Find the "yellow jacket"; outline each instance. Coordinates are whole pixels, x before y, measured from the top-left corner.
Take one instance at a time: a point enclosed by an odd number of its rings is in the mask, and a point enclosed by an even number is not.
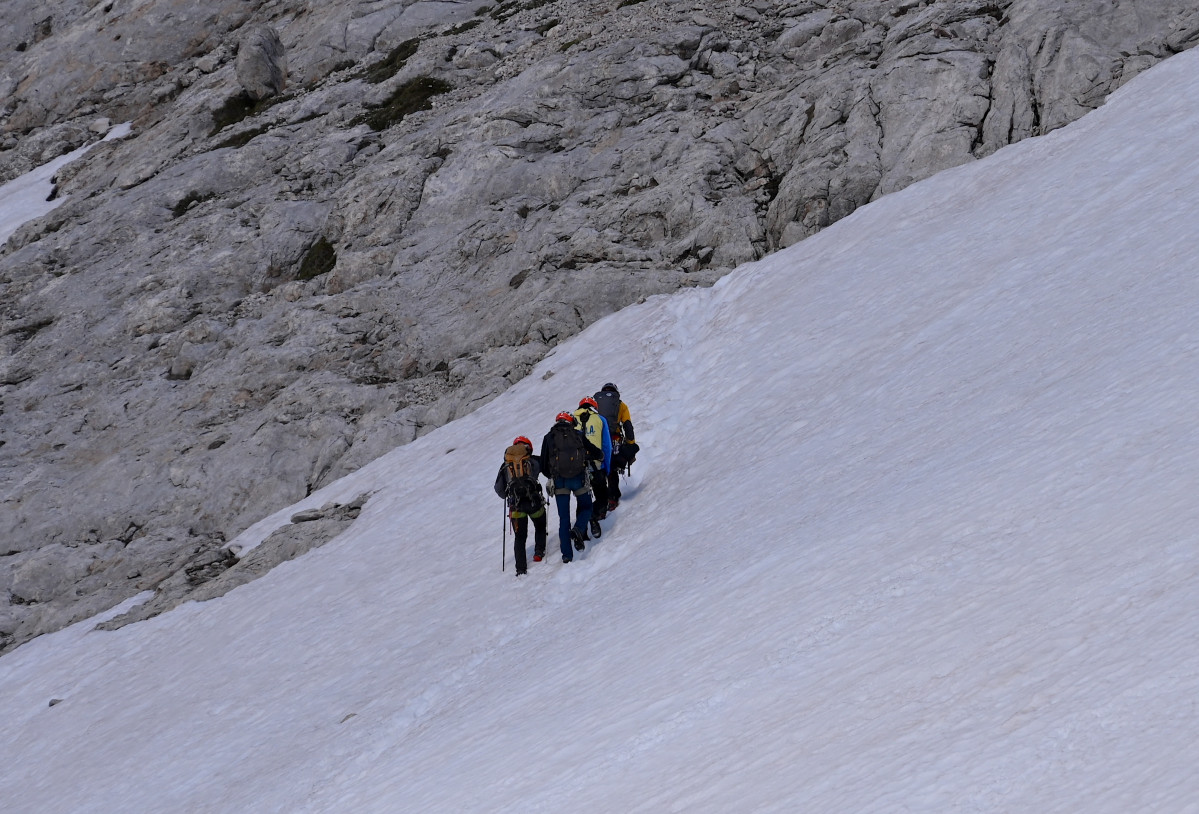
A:
[[[610,436],[606,429],[605,421],[599,413],[586,408],[580,407],[574,414],[580,428],[589,444],[602,453],[602,467],[604,471],[608,471],[611,463],[612,447]],[[584,424],[584,415],[588,418]]]

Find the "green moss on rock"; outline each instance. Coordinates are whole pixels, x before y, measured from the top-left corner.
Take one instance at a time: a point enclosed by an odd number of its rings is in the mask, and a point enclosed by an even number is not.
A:
[[[442,80],[426,76],[420,76],[399,86],[391,96],[381,104],[371,108],[353,120],[351,125],[367,124],[375,131],[385,130],[398,123],[407,115],[413,112],[432,109],[431,98],[454,89],[450,84]]]
[[[379,84],[395,76],[412,56],[416,54],[420,43],[419,39],[415,38],[404,41],[395,48],[382,60],[364,69],[361,75],[364,80],[373,84]]]
[[[283,101],[290,99],[292,95],[284,94],[269,97],[255,102],[247,93],[243,91],[227,99],[223,105],[212,113],[213,121],[213,127],[209,134],[211,136],[215,135],[224,129],[242,121],[248,117],[256,115]]]
[[[322,236],[309,248],[301,262],[297,278],[306,281],[331,271],[336,266],[337,256],[336,251],[326,238]]]
[[[173,206],[172,211],[172,216],[176,218],[180,217],[188,211],[193,205],[205,202],[216,197],[214,193],[203,193],[192,190]]]

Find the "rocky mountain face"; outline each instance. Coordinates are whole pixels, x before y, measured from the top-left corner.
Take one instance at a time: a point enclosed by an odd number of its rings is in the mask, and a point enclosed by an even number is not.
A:
[[[223,545],[241,529],[392,448],[483,404],[524,375],[554,344],[616,309],[650,295],[713,282],[735,266],[805,238],[881,195],[1079,118],[1135,74],[1199,41],[1199,13],[1191,0],[744,0],[345,0],[8,0],[0,6],[0,181],[7,181],[130,120],[131,135],[103,142],[58,173],[58,209],[17,229],[0,252],[0,652],[141,592],[220,572],[238,561]],[[536,434],[545,428],[514,415],[512,433]],[[461,488],[489,488],[493,463],[479,462],[486,476]],[[546,405],[545,426],[564,405]]]

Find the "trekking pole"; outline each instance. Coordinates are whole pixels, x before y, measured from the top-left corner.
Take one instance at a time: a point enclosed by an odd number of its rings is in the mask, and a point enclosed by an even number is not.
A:
[[[507,504],[505,500],[503,519],[502,544],[502,571],[506,571],[506,533],[508,522],[508,517]]]

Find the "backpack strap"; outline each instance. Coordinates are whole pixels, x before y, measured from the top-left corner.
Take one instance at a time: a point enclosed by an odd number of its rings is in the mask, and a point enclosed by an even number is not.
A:
[[[513,495],[513,489],[516,478],[514,463],[510,461],[505,462],[506,476],[506,496],[509,502],[511,502]]]

